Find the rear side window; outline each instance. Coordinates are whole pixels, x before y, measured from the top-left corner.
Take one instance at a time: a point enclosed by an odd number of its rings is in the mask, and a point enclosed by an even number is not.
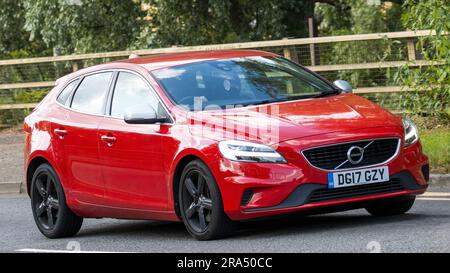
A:
[[[119,118],[123,118],[126,111],[134,107],[142,105],[149,105],[156,111],[161,114],[162,109],[157,98],[152,91],[148,85],[143,79],[136,75],[131,73],[124,72],[120,72],[115,86],[111,108],[111,116]]]
[[[112,74],[112,72],[102,72],[104,73],[99,73],[85,77],[80,84],[73,97],[71,108],[85,113],[94,114],[103,114],[104,104],[108,93],[109,85]]]
[[[77,85],[79,81],[79,79],[73,81],[64,88],[61,92],[57,98],[57,101],[62,104],[65,105],[73,90]]]

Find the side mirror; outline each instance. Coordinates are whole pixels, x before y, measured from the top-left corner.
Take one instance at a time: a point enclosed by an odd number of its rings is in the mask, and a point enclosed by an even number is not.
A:
[[[153,124],[167,122],[167,118],[165,117],[158,117],[157,112],[149,105],[139,105],[132,108],[127,109],[124,115],[124,120],[126,123],[133,124]]]
[[[352,86],[347,81],[343,80],[337,80],[333,82],[334,85],[341,90],[346,93],[351,93],[352,91]]]

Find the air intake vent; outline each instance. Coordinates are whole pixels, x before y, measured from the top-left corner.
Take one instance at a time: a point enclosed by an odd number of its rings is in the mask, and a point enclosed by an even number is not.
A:
[[[422,173],[426,181],[429,181],[429,165],[427,164],[425,165],[423,165],[422,168]]]
[[[249,189],[248,189],[244,191],[241,201],[241,206],[243,206],[247,205],[250,201],[253,195],[253,191]]]
[[[318,189],[314,191],[310,194],[308,202],[310,203],[343,199],[346,198],[358,197],[368,195],[388,193],[394,192],[401,191],[405,189],[400,180],[398,179],[393,179],[389,181],[382,183],[378,183],[347,187],[332,189]]]

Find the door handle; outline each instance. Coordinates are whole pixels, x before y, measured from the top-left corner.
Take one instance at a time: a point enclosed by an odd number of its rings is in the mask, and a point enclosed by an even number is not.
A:
[[[68,134],[67,130],[63,129],[54,129],[54,133],[61,139],[62,139]]]
[[[102,137],[101,135],[101,140],[107,144],[108,146],[112,146],[116,141],[116,137],[108,135],[103,135]]]

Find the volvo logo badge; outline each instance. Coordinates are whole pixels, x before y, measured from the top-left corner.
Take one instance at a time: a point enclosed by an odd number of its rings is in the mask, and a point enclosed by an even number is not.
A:
[[[364,149],[358,146],[353,146],[351,147],[350,147],[347,153],[347,158],[350,163],[354,165],[358,164],[363,160],[364,150]]]

